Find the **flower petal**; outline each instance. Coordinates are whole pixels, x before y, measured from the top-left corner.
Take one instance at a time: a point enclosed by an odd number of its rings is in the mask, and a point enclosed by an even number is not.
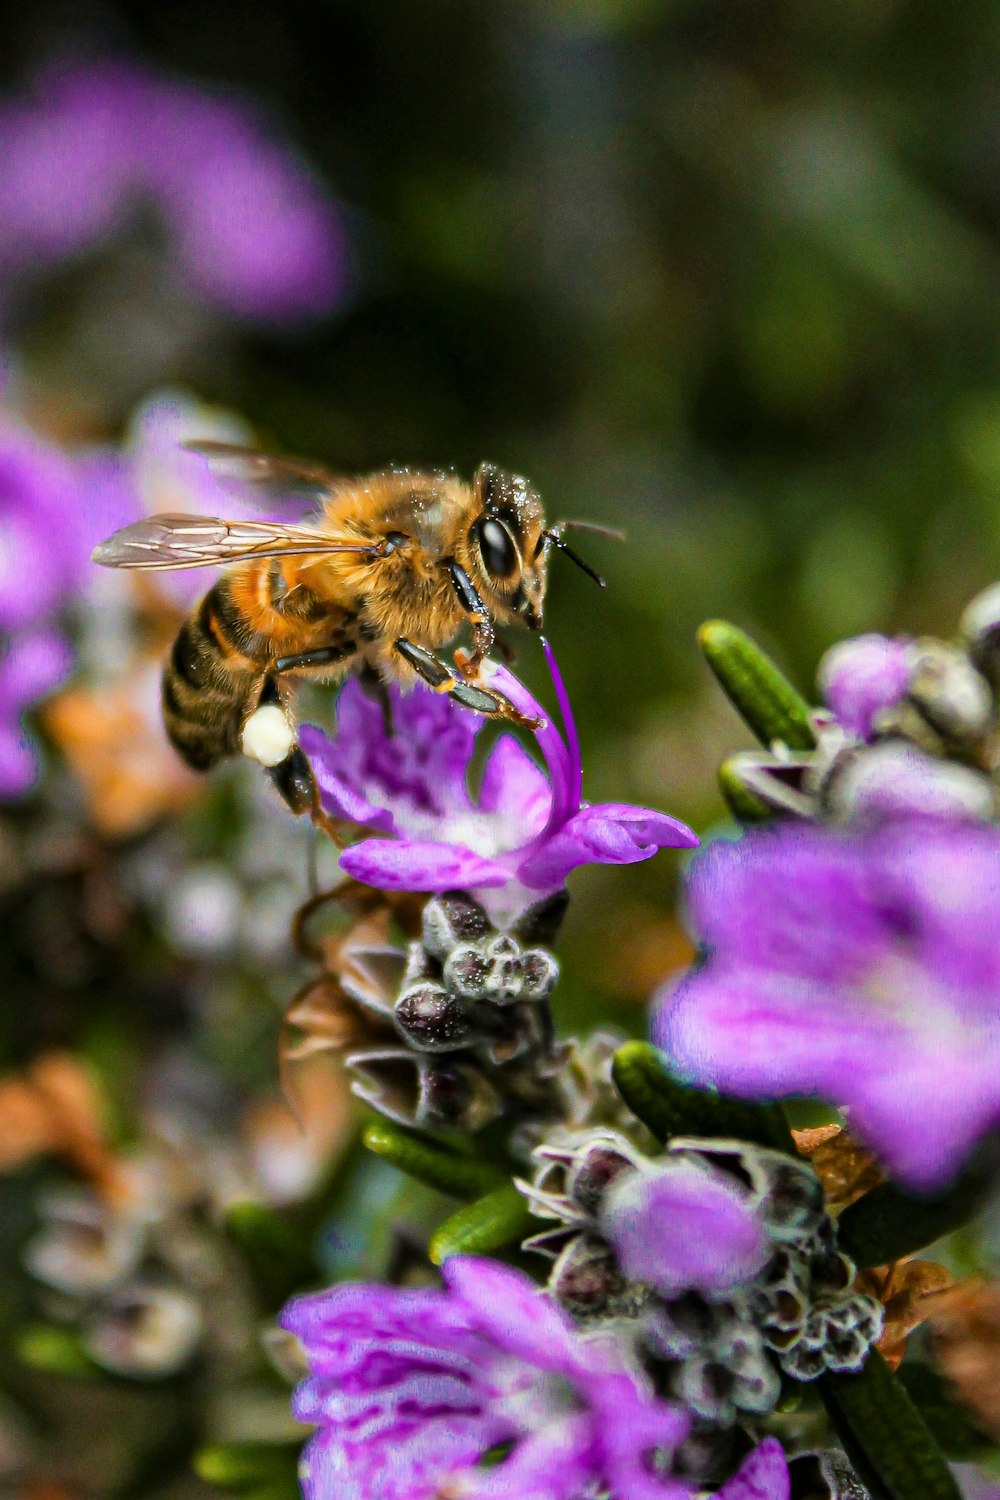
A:
[[[551,828],[557,827],[576,811],[579,805],[579,761],[574,761],[558,730],[537,701],[508,669],[494,662],[484,663],[481,675],[482,684],[494,687],[524,715],[540,720],[540,725],[534,732],[536,741],[544,757],[549,772],[552,799],[548,823]]]
[[[884,954],[885,922],[870,900],[870,875],[860,842],[837,833],[796,825],[752,832],[734,841],[712,842],[691,861],[685,901],[696,933],[704,945],[724,959],[732,952],[742,964],[832,982],[866,968]],[[836,920],[823,920],[826,913],[836,913]],[[843,940],[849,930],[850,944]]]
[[[317,1432],[305,1447],[300,1464],[300,1478],[304,1500],[392,1500],[435,1500],[451,1477],[473,1465],[494,1442],[501,1440],[497,1421],[484,1414],[469,1416],[447,1409],[426,1417],[416,1407],[412,1416],[388,1421],[376,1432],[362,1423],[355,1434],[349,1426],[328,1426]]]
[[[0,653],[0,692],[6,712],[19,712],[56,687],[69,673],[73,664],[73,651],[68,641],[54,630],[38,630],[12,637]]]
[[[602,1478],[613,1496],[628,1496],[630,1500],[688,1500],[690,1489],[682,1480],[664,1476],[649,1464],[649,1455],[657,1450],[668,1457],[687,1436],[691,1425],[689,1416],[682,1408],[656,1399],[641,1384],[633,1371],[622,1371],[593,1384],[589,1392],[602,1462]]]
[[[749,1279],[761,1269],[769,1252],[768,1238],[741,1185],[686,1162],[675,1162],[653,1169],[622,1174],[606,1193],[601,1212],[601,1231],[614,1245],[619,1262],[630,1278],[650,1284],[668,1298],[689,1290],[722,1291]]]
[[[480,1257],[459,1255],[447,1260],[441,1270],[444,1280],[459,1302],[471,1324],[487,1335],[496,1346],[546,1371],[569,1375],[585,1367],[570,1319],[542,1295],[536,1283],[522,1273],[495,1261]]]
[[[579,810],[553,837],[539,842],[518,867],[519,878],[533,889],[552,889],[562,884],[569,872],[585,863],[626,864],[646,860],[662,848],[697,846],[698,838],[686,825],[654,810],[623,804],[598,804]]]
[[[847,1093],[860,1061],[866,1070],[891,1068],[901,1032],[899,1025],[848,991],[828,989],[799,977],[711,962],[685,976],[675,988],[662,993],[653,1019],[653,1038],[688,1078],[746,1098],[779,1098],[795,1093],[819,1094],[834,1099]]]
[[[387,833],[393,830],[393,820],[390,811],[375,806],[346,778],[336,768],[339,760],[335,746],[321,729],[312,725],[303,725],[300,731],[299,742],[310,763],[325,811],[337,817]]]
[[[485,763],[478,801],[479,811],[509,820],[518,830],[517,844],[522,845],[541,832],[548,817],[552,801],[551,786],[542,769],[520,742],[511,735],[505,733],[496,742]]]
[[[448,890],[504,886],[510,878],[509,871],[496,862],[479,856],[466,846],[441,842],[367,839],[352,846],[340,856],[340,867],[354,878],[380,889],[414,892],[440,892]]]
[[[305,1451],[302,1476],[306,1500],[333,1500],[333,1496],[363,1500],[375,1493],[393,1500],[428,1500],[455,1471],[468,1467],[495,1443],[514,1434],[509,1421],[502,1413],[502,1389],[491,1376],[495,1360],[491,1345],[471,1327],[461,1308],[440,1291],[349,1284],[293,1300],[283,1311],[280,1322],[304,1342],[312,1374],[295,1392],[293,1408],[298,1419],[322,1425]]]
[[[364,819],[369,825],[417,838],[446,831],[449,819],[476,817],[467,790],[468,768],[481,722],[465,709],[419,684],[407,692],[392,686],[389,690],[390,727],[386,723],[382,708],[353,677],[346,682],[337,701],[337,731],[330,739],[314,728],[303,742],[319,765],[331,798],[358,810],[373,809]]]
[[[508,1458],[494,1467],[463,1476],[457,1492],[466,1500],[577,1500],[580,1496],[593,1493],[594,1468],[591,1425],[583,1415],[550,1422],[519,1442]]]
[[[787,1462],[781,1445],[776,1438],[765,1438],[742,1463],[739,1469],[717,1493],[716,1500],[790,1500],[790,1479]]]
[[[914,968],[912,989],[901,988],[895,1007],[854,990],[819,984],[799,977],[712,963],[689,975],[661,1000],[653,1025],[653,1037],[690,1078],[742,1097],[772,1099],[794,1094],[818,1095],[848,1109],[852,1130],[879,1154],[900,1178],[916,1188],[930,1190],[947,1183],[978,1136],[1000,1119],[1000,1027],[965,1020],[934,993]]]

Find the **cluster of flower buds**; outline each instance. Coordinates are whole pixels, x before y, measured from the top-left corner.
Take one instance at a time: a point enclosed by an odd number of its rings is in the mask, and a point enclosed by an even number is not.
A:
[[[663,1154],[651,1158],[618,1131],[599,1129],[569,1135],[536,1148],[534,1181],[520,1184],[536,1215],[557,1220],[557,1226],[526,1241],[524,1247],[553,1257],[548,1292],[578,1321],[630,1320],[632,1337],[658,1386],[681,1401],[706,1425],[727,1427],[742,1413],[763,1414],[773,1409],[780,1394],[782,1374],[805,1382],[828,1370],[857,1370],[882,1332],[884,1312],[878,1301],[855,1290],[855,1266],[837,1249],[835,1224],[826,1211],[822,1187],[811,1167],[780,1152],[739,1141],[675,1137]],[[706,1269],[703,1245],[693,1253],[682,1244],[696,1215],[706,1242],[719,1245],[719,1265]]]
[[[475,1132],[503,1117],[513,1126],[533,1120],[559,1118],[563,1112],[561,1074],[569,1049],[555,1040],[549,1003],[560,970],[549,949],[566,909],[565,891],[526,911],[508,932],[495,929],[482,905],[466,892],[454,891],[431,898],[422,911],[420,933],[404,950],[387,943],[353,947],[337,976],[339,987],[363,1014],[366,1024],[357,1044],[344,1047],[345,1062],[354,1077],[353,1090],[381,1114],[408,1127]]]
[[[914,810],[964,821],[992,821],[997,817],[1000,768],[1000,587],[997,583],[972,600],[963,614],[958,641],[866,635],[834,645],[819,664],[819,685],[828,708],[815,710],[808,717],[812,745],[773,742],[767,751],[741,753],[727,762],[730,774],[770,811],[826,821],[877,820]]]

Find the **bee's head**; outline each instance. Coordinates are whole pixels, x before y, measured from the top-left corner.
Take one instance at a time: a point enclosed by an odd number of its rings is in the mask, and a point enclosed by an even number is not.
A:
[[[517,620],[534,630],[541,629],[546,581],[546,543],[545,520],[540,497],[524,477],[508,473],[491,464],[481,464],[474,477],[475,515],[468,534],[469,558],[486,601],[502,624]]]

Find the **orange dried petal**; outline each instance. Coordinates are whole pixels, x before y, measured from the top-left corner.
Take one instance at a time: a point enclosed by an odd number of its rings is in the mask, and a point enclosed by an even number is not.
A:
[[[959,1400],[967,1407],[985,1431],[995,1439],[1000,1439],[1000,1287],[979,1277],[952,1286],[931,1299],[927,1317],[933,1332],[934,1349],[941,1368],[951,1383]]]
[[[870,1152],[840,1125],[831,1124],[815,1128],[791,1131],[797,1148],[807,1158],[823,1185],[827,1200],[832,1205],[842,1207],[856,1200],[884,1180],[884,1173]]]

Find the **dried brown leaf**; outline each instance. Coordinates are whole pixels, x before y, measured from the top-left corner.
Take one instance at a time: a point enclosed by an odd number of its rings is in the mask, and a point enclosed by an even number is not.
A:
[[[857,1289],[873,1296],[884,1304],[886,1319],[883,1334],[877,1345],[880,1352],[893,1369],[897,1368],[904,1355],[909,1334],[927,1319],[935,1297],[952,1284],[952,1277],[945,1268],[932,1262],[916,1259],[907,1259],[858,1272]]]
[[[163,736],[158,710],[148,712],[143,705],[158,703],[159,661],[139,661],[118,682],[96,689],[71,688],[55,696],[43,710],[44,725],[69,763],[82,788],[90,818],[98,831],[111,838],[125,838],[141,833],[167,815],[182,810],[199,794],[199,779],[185,767]]]
[[[300,952],[319,966],[321,972],[294,995],[286,1010],[279,1042],[279,1077],[284,1096],[294,1116],[305,1129],[305,1101],[300,1097],[298,1070],[305,1061],[320,1054],[381,1045],[395,1035],[389,1019],[391,997],[386,997],[386,1016],[353,998],[349,989],[378,1001],[364,956],[367,951],[389,948],[394,925],[408,936],[418,933],[424,897],[378,891],[348,879],[336,887],[313,897],[300,908],[293,927],[294,942]],[[332,929],[314,931],[323,918],[335,920]]]
[[[934,1349],[941,1368],[952,1384],[959,1399],[994,1439],[1000,1439],[1000,1287],[980,1277],[956,1284],[933,1298],[927,1316],[933,1332]]]
[[[847,1206],[884,1181],[885,1174],[870,1152],[840,1125],[831,1124],[811,1129],[795,1130],[791,1132],[799,1153],[807,1158],[822,1183],[829,1204],[838,1207]]]
[[[120,1164],[106,1137],[101,1094],[94,1079],[84,1063],[71,1053],[54,1051],[41,1055],[24,1075],[11,1075],[0,1081],[0,1171],[11,1170],[40,1155],[57,1155],[105,1196],[114,1198],[126,1192]]]

